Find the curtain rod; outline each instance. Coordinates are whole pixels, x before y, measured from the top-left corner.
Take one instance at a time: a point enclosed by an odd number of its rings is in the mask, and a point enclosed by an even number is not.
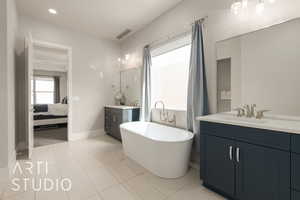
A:
[[[190,24],[193,25],[195,24],[195,22],[199,21],[202,23],[203,22],[209,17],[207,16],[204,17],[194,21],[193,23]]]
[[[154,47],[169,40],[171,40],[179,37],[184,36],[191,32],[191,29],[189,28],[187,29],[182,32],[178,33],[179,32],[168,34],[170,35],[165,36],[153,41],[147,45],[145,46],[150,46],[150,48]],[[202,22],[203,22],[209,17],[207,16],[204,17],[194,21],[193,23],[190,23],[191,26],[195,24],[195,22],[199,21]]]

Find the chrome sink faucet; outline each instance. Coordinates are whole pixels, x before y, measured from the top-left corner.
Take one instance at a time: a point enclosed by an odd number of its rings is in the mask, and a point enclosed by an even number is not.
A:
[[[245,112],[245,116],[249,118],[254,117],[255,117],[255,112],[256,104],[252,104],[250,105],[246,105],[244,106]]]
[[[264,117],[264,113],[269,111],[271,110],[258,110],[257,112],[256,107],[257,107],[256,104],[253,104],[249,105],[244,105],[243,108],[241,108],[239,107],[233,110],[237,111],[237,117],[241,117],[246,116],[244,117],[250,118],[255,117],[257,119],[262,119]]]
[[[269,110],[261,110],[256,112],[256,117],[255,115],[256,119],[262,119],[264,117],[264,113],[267,112],[271,111]]]
[[[237,111],[237,117],[241,117],[245,115],[245,112],[243,108],[238,108],[240,107],[236,108],[233,110]]]

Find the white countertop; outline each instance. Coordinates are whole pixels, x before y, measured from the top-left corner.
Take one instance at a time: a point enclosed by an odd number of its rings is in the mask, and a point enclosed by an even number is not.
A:
[[[235,116],[233,112],[228,112],[230,113],[221,113],[199,117],[195,118],[200,121],[204,121],[220,123],[234,125],[243,126],[247,127],[263,129],[276,131],[285,132],[289,133],[300,134],[300,118],[298,117],[283,116],[275,115],[266,115],[263,119],[259,119],[242,117],[240,118]]]
[[[131,106],[127,106],[119,105],[121,106],[117,105],[107,105],[104,107],[110,108],[121,109],[125,109],[123,110],[128,109],[137,109],[141,107]]]

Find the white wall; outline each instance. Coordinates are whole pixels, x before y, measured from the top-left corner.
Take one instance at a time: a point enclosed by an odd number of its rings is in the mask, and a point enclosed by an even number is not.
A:
[[[15,43],[18,24],[18,19],[16,9],[15,0],[6,0],[1,2],[0,9],[1,16],[0,23],[1,36],[0,37],[1,44],[0,51],[1,61],[0,65],[1,69],[0,77],[1,83],[0,110],[1,116],[2,114],[0,125],[1,125],[0,144],[0,180],[8,178],[9,170],[15,161],[16,157],[15,156]]]
[[[72,139],[81,138],[86,136],[91,133],[99,133],[103,131],[104,127],[104,110],[103,106],[106,104],[111,104],[114,102],[113,97],[117,89],[116,88],[119,84],[118,73],[118,58],[120,55],[120,47],[117,43],[107,40],[100,40],[86,34],[75,32],[69,29],[52,25],[45,22],[36,20],[25,16],[20,16],[20,31],[18,37],[18,47],[20,55],[24,50],[23,41],[26,35],[31,32],[33,39],[56,43],[72,47],[73,55],[72,63],[73,63],[72,75],[73,113],[73,133],[70,135]],[[111,86],[115,84],[115,89]]]
[[[216,60],[215,43],[218,41],[259,29],[291,19],[300,16],[300,1],[294,0],[277,1],[273,5],[268,4],[264,13],[260,16],[255,13],[255,11],[251,10],[248,16],[237,16],[232,14],[229,9],[232,1],[206,0],[185,0],[173,9],[158,18],[145,28],[126,39],[122,44],[122,55],[129,53],[131,54],[131,58],[124,67],[127,68],[136,67],[140,67],[142,62],[142,48],[147,44],[162,39],[166,39],[168,35],[173,35],[190,30],[190,24],[196,19],[206,16],[209,16],[205,23],[205,51],[208,80],[210,107],[211,112],[216,112],[216,87]]]

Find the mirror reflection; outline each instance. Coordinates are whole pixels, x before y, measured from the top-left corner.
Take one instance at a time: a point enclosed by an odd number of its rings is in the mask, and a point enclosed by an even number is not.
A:
[[[126,69],[121,71],[121,91],[125,96],[126,101],[126,105],[131,105],[135,106],[139,103],[141,86],[141,69],[139,68],[133,68],[131,69]]]
[[[300,41],[299,37],[300,33],[300,19],[295,19],[290,21],[247,34],[221,41],[216,43],[217,81],[217,106],[218,112],[224,112],[229,111],[246,104],[256,104],[259,109],[270,110],[270,114],[300,116],[300,110]]]

